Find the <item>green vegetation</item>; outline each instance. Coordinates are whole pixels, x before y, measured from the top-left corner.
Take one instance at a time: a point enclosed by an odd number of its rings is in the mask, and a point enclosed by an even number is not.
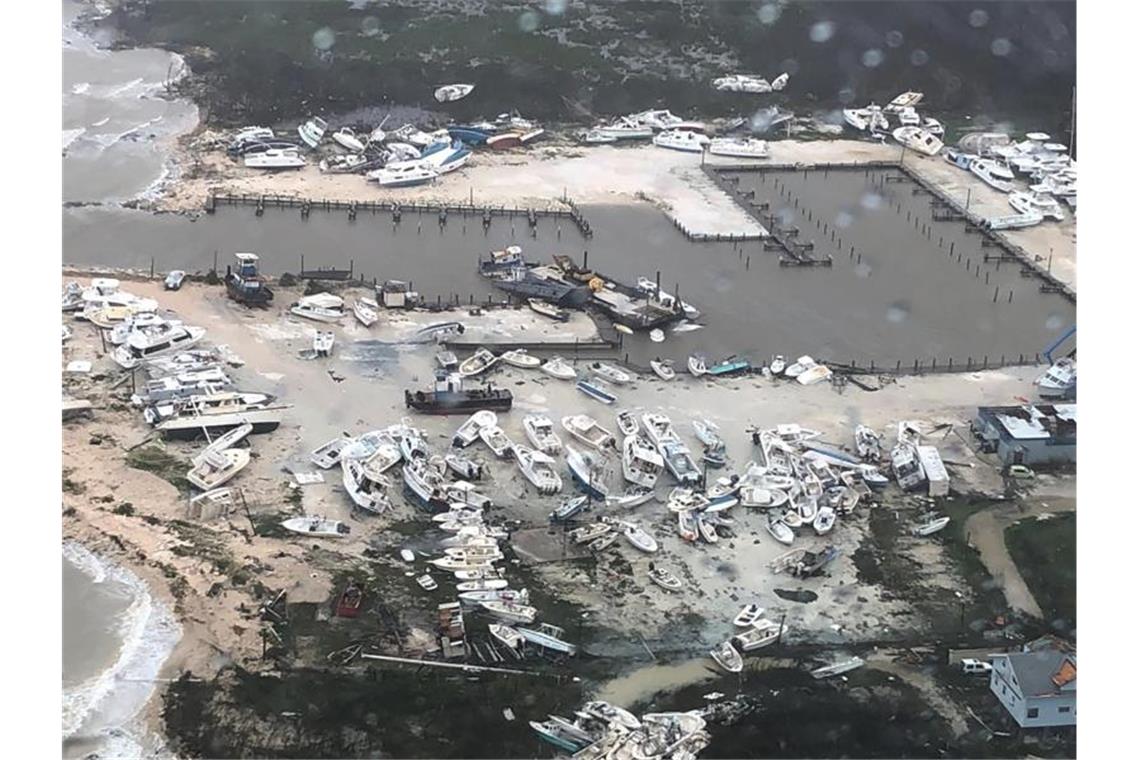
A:
[[[150,445],[135,449],[128,453],[126,460],[129,467],[150,472],[169,482],[181,491],[189,491],[190,485],[184,475],[190,468],[189,464],[183,460],[167,452],[157,445]]]
[[[115,515],[134,516],[134,510],[133,505],[128,502],[117,505],[112,511]]]
[[[1005,530],[1006,545],[1021,574],[1047,620],[1062,621],[1071,628],[1076,626],[1076,513],[1068,513],[1045,520],[1031,519],[1023,520]]]

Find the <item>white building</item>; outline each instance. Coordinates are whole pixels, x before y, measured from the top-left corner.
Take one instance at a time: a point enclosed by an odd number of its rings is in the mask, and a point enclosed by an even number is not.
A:
[[[1076,652],[1064,642],[1046,637],[1025,645],[1022,652],[991,655],[992,667],[990,689],[1022,728],[1067,726],[1076,724]]]

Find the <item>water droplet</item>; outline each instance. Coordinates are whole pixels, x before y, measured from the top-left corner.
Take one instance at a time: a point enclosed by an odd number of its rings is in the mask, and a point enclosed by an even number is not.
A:
[[[886,314],[887,321],[896,324],[901,323],[907,319],[910,311],[910,307],[908,303],[904,301],[897,301],[888,307]]]
[[[873,211],[878,209],[882,206],[883,200],[882,196],[874,192],[870,192],[863,195],[860,200],[860,205],[865,209]]]
[[[779,65],[779,71],[787,73],[790,77],[795,75],[800,71],[800,66],[797,60],[793,58],[786,58]]]
[[[528,10],[521,14],[518,21],[518,25],[520,30],[525,33],[533,32],[538,28],[540,21],[539,15],[536,12]]]
[[[975,28],[981,28],[987,25],[989,18],[988,13],[982,9],[976,9],[971,11],[968,17],[968,23]]]
[[[779,18],[782,12],[779,5],[775,3],[766,3],[757,10],[757,16],[760,22],[766,25],[774,24]]]
[[[863,53],[861,59],[864,66],[868,68],[874,68],[880,65],[884,59],[884,54],[880,49],[874,48],[876,49],[869,49]]]
[[[1064,323],[1063,318],[1057,314],[1050,314],[1047,318],[1045,324],[1047,329],[1052,330],[1060,330]]]
[[[335,43],[336,34],[330,27],[323,27],[312,34],[312,45],[319,50],[326,51],[331,49]]]
[[[844,87],[839,92],[837,96],[839,100],[842,104],[847,105],[853,102],[856,94],[853,88],[849,87]]]
[[[996,56],[1003,57],[1009,55],[1012,51],[1012,44],[1007,38],[995,38],[991,44],[991,52]]]
[[[836,216],[834,223],[835,227],[842,229],[849,227],[854,222],[854,217],[850,212],[844,211],[840,211]]]
[[[776,211],[775,215],[778,221],[782,225],[789,225],[793,223],[795,219],[795,213],[792,208],[784,207]]]
[[[929,55],[924,49],[916,49],[911,52],[910,59],[911,64],[916,67],[925,66],[929,61]]]
[[[872,270],[870,264],[865,261],[857,264],[854,268],[854,273],[857,277],[864,278],[870,277]]]
[[[714,276],[712,284],[714,291],[721,293],[726,293],[733,289],[733,280],[732,276],[724,273],[719,273]]]
[[[830,40],[834,36],[835,30],[835,26],[834,22],[828,21],[821,21],[812,25],[809,32],[809,38],[816,43],[824,43]]]
[[[902,46],[904,39],[902,32],[895,30],[887,32],[885,39],[887,45],[891,48],[897,48]]]
[[[544,0],[543,5],[543,9],[547,14],[554,15],[561,15],[565,12],[567,5],[567,0]]]
[[[369,37],[377,35],[381,30],[380,20],[375,17],[369,16],[363,19],[361,23],[361,29],[363,34]]]

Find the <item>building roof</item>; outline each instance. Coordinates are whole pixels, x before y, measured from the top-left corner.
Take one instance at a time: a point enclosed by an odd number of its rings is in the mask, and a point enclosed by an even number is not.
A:
[[[982,408],[980,412],[989,414],[1008,436],[1018,440],[1047,440],[1054,437],[1067,438],[1075,436],[1076,428],[1076,404],[1063,404],[1055,405],[1039,404],[1020,406]]]
[[[1063,690],[1070,693],[1075,690],[1076,674],[1076,655],[1051,647],[1037,650],[1005,655],[1008,659],[1022,693],[1026,697],[1060,695]]]

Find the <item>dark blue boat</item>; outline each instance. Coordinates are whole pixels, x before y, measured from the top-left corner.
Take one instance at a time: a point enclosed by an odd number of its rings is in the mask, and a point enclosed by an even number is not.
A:
[[[468,127],[447,127],[448,134],[453,138],[461,141],[469,145],[475,146],[484,144],[490,135],[484,131]]]

